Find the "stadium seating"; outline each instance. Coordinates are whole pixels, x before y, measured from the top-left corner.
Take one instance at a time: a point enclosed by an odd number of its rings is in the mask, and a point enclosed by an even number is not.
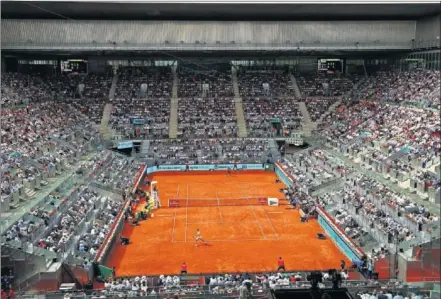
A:
[[[318,121],[321,117],[325,116],[325,114],[330,109],[331,105],[338,101],[338,98],[334,97],[328,98],[324,97],[326,98],[305,98],[304,101],[306,106],[312,122],[314,122]]]
[[[179,68],[179,79],[178,98],[229,98],[234,97],[234,94],[231,76],[231,72],[219,71],[214,70],[210,71],[205,70],[196,71],[186,67]],[[204,84],[209,89],[207,90],[204,89]]]
[[[176,140],[154,140],[150,141],[150,151],[147,158],[150,163],[163,164],[209,164],[232,163],[235,161],[253,163],[264,163],[268,158],[269,152],[269,148],[266,140],[260,139],[202,139],[182,140],[178,139]]]
[[[249,136],[258,137],[269,137],[277,135],[276,129],[271,124],[272,119],[279,119],[281,123],[281,127],[286,131],[279,135],[289,136],[292,131],[301,129],[301,123],[302,117],[299,110],[297,101],[293,98],[268,98],[264,97],[262,98],[246,98],[243,100],[244,116],[247,123],[247,127],[249,132]]]
[[[360,79],[358,76],[347,76],[332,74],[334,75],[329,75],[322,73],[310,75],[302,75],[296,79],[303,97],[321,97],[326,96],[335,97],[339,97],[350,91],[353,87]],[[324,87],[327,83],[327,89]]]
[[[318,145],[278,160],[281,166],[296,182],[284,191],[286,198],[292,203],[296,200],[307,215],[316,205],[324,208],[343,231],[367,252],[369,260],[378,261],[395,252],[392,244],[408,249],[431,238],[430,231],[440,219],[420,202],[441,189],[441,183],[433,167],[438,164],[440,152],[439,87],[439,71],[379,72],[365,78],[351,77],[299,76],[297,81],[305,98],[295,99],[290,75],[280,70],[247,69],[238,72],[238,81],[249,138],[237,138],[237,124],[232,77],[227,71],[196,72],[185,68],[179,69],[178,139],[168,139],[173,75],[171,68],[143,67],[124,67],[119,70],[109,125],[125,138],[146,140],[149,147],[142,162],[97,147],[102,144],[97,129],[88,122],[100,123],[112,83],[112,73],[77,76],[70,75],[50,76],[2,73],[2,117],[0,162],[2,169],[1,198],[3,207],[16,208],[24,201],[33,199],[36,193],[71,169],[76,169],[75,181],[68,179],[10,226],[2,236],[2,241],[16,248],[37,248],[60,255],[68,252],[76,263],[93,261],[123,206],[119,196],[129,190],[142,163],[149,165],[176,164],[214,164],[239,162],[264,163],[274,160],[269,138],[279,135],[288,136],[294,131],[302,129],[303,120],[298,103],[303,100],[312,122],[318,122],[319,134],[323,136],[327,147]],[[106,282],[106,294],[128,293],[142,296],[154,292],[165,294],[171,290],[192,293],[193,289],[180,289],[180,277],[159,277],[161,286],[153,289],[140,277],[120,278]],[[269,273],[254,284],[255,289],[308,285]],[[244,276],[223,278],[219,276],[209,280],[210,292],[216,294],[229,290],[234,293]],[[275,132],[271,119],[279,119],[284,132]],[[379,175],[391,183],[384,184],[372,176]],[[134,118],[145,122],[137,128],[133,126]],[[338,159],[332,153],[339,153],[352,162]],[[144,95],[140,88],[145,82],[148,88]],[[323,83],[328,83],[330,93],[326,94]],[[79,84],[85,84],[84,91],[79,92]],[[116,195],[109,199],[103,191]],[[209,89],[204,91],[203,84],[208,84]],[[359,294],[366,299],[367,291]],[[269,83],[268,91],[262,86]]]
[[[118,75],[118,81],[115,92],[115,97],[109,125],[125,138],[164,138],[168,137],[168,132],[170,108],[170,102],[172,83],[172,74],[170,68],[150,67],[124,67],[119,70]],[[141,89],[141,84],[146,84],[146,90],[144,94]],[[138,121],[136,128],[133,124],[134,120]]]
[[[238,74],[238,80],[240,96],[245,99],[246,98],[256,99],[264,97],[294,97],[294,92],[293,87],[291,84],[289,74],[282,70],[265,69],[258,68],[254,69],[243,69]],[[267,88],[263,85],[268,84]]]
[[[5,107],[13,105],[21,105],[30,102],[34,103],[51,99],[48,90],[42,87],[43,83],[41,79],[37,76],[19,73],[3,73],[3,71],[1,75],[2,83],[1,89],[2,93],[1,100],[1,105]]]
[[[394,102],[428,106],[439,109],[440,107],[440,72],[437,70],[418,70],[410,72],[404,72],[382,71],[373,74],[366,79],[362,80],[358,88],[359,97],[363,99],[368,99],[374,97],[379,100]]]
[[[233,138],[237,136],[237,124],[235,108],[233,98],[210,98],[206,99],[200,98],[182,98],[179,100],[178,115],[178,136],[181,138],[215,138],[226,137]]]
[[[24,196],[25,189],[38,189],[42,186],[48,184],[47,179],[58,175],[81,156],[91,149],[91,143],[99,139],[98,133],[85,119],[83,115],[70,105],[53,105],[53,102],[39,102],[41,103],[30,104],[25,108],[2,109],[0,114],[5,122],[2,126],[1,164],[3,173],[7,179],[2,182],[2,199],[18,202],[18,198],[12,198],[14,194]]]

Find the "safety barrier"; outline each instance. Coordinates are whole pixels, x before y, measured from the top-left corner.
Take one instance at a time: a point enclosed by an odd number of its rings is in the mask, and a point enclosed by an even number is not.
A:
[[[339,228],[328,214],[321,208],[317,206],[317,210],[319,214],[318,221],[320,225],[341,251],[352,261],[359,261],[364,254],[363,250],[362,250]],[[294,178],[287,173],[282,167],[279,163],[276,163],[276,172],[280,178],[286,185],[291,186],[294,184]]]
[[[142,165],[140,169],[137,174],[136,179],[134,181],[134,185],[131,192],[134,193],[135,193],[138,186],[147,170],[147,166],[146,165]]]
[[[198,164],[188,165],[188,171],[215,171],[220,170],[235,169],[235,164],[202,164],[204,165]],[[159,171],[183,171],[187,170],[187,165],[161,165],[157,166],[147,167],[146,173],[148,174]],[[264,170],[266,166],[265,164],[236,164],[237,169],[242,170]]]
[[[108,251],[112,246],[114,241],[114,237],[120,232],[123,227],[123,223],[122,221],[124,213],[127,209],[130,203],[130,197],[127,197],[114,222],[111,229],[99,249],[95,261],[100,263],[104,260],[106,255]],[[133,185],[132,193],[134,193],[142,179],[143,175],[147,170],[147,166],[143,165],[138,172],[138,174],[134,182],[134,187]]]
[[[334,221],[326,212],[325,210],[320,207],[317,207],[317,211],[319,214],[318,221],[320,225],[325,231],[327,234],[342,252],[352,261],[360,261],[365,254],[361,248],[357,245],[355,243]]]
[[[130,199],[128,196],[114,221],[111,229],[107,235],[104,241],[100,247],[96,256],[95,259],[96,262],[100,263],[104,261],[107,254],[109,250],[112,246],[115,240],[115,236],[120,232],[123,227],[124,222],[122,221],[124,213],[127,209],[130,203]]]

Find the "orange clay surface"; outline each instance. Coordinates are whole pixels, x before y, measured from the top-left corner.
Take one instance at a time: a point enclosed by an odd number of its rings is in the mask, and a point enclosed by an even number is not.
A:
[[[316,234],[323,231],[315,219],[301,224],[298,210],[294,210],[286,204],[286,199],[281,201],[283,205],[276,207],[250,205],[242,206],[186,207],[168,208],[168,198],[210,199],[223,198],[227,199],[265,196],[270,197],[284,198],[279,189],[285,187],[283,183],[275,183],[277,176],[274,172],[256,171],[247,171],[235,172],[229,177],[224,171],[214,172],[159,172],[148,178],[158,182],[157,188],[163,208],[154,211],[154,217],[142,222],[136,227],[126,224],[122,233],[131,240],[128,246],[115,245],[106,263],[110,267],[116,266],[116,276],[175,274],[180,273],[180,265],[185,261],[188,267],[188,273],[198,274],[202,273],[259,272],[276,270],[278,257],[283,256],[287,271],[302,270],[325,270],[339,267],[341,259],[348,261],[330,239],[324,240],[317,239]],[[194,239],[195,233],[198,228],[208,245],[199,244],[196,248]],[[142,209],[145,204],[141,204],[137,209]]]

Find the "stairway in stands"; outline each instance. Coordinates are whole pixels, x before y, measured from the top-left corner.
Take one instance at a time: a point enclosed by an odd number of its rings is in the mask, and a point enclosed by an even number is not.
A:
[[[316,123],[319,124],[323,121],[323,119],[332,113],[342,102],[342,101],[343,100],[339,99],[329,107],[327,112],[326,112],[318,119]]]
[[[304,102],[299,102],[299,109],[303,118],[302,124],[304,136],[311,136],[312,130],[316,129],[317,128],[317,124],[311,121],[310,115]]]
[[[243,138],[244,138],[248,136],[246,124],[244,114],[243,108],[242,99],[240,95],[238,84],[237,73],[235,68],[232,68],[232,80],[235,98],[234,99],[236,115],[238,128],[238,137]]]
[[[113,101],[115,98],[115,94],[118,81],[118,75],[116,74],[115,73],[112,80],[112,84],[111,87],[109,91],[109,97],[110,101]]]
[[[281,156],[279,149],[279,147],[275,139],[269,139],[268,141],[268,145],[270,150],[271,156],[272,154],[272,162],[274,162],[274,163],[279,160],[280,160]]]
[[[141,156],[146,156],[148,154],[150,145],[150,141],[148,140],[144,140],[141,142],[141,146],[140,151]]]
[[[118,81],[118,75],[114,74],[111,87],[109,91],[109,102],[105,105],[100,125],[99,126],[99,131],[103,136],[105,139],[109,139],[114,135],[116,134],[115,130],[109,128],[108,125],[113,107],[112,101],[116,98],[115,97],[116,88]]]
[[[174,68],[172,69],[173,75],[173,80],[172,95],[170,109],[169,130],[169,138],[177,138],[178,128],[178,106],[179,102],[178,95],[178,84],[179,80],[178,75],[175,69]]]
[[[103,136],[106,139],[108,139],[115,133],[114,130],[113,130],[108,127],[108,122],[109,124],[110,117],[113,107],[114,106],[110,103],[107,103],[104,108],[102,117],[101,122],[99,126],[99,131]]]
[[[294,90],[295,96],[297,99],[301,99],[302,97],[302,95],[297,83],[295,76],[292,74],[290,74],[290,79],[292,86]]]
[[[236,97],[240,97],[239,87],[238,84],[237,71],[233,66],[232,68],[232,80],[233,88],[235,96]]]

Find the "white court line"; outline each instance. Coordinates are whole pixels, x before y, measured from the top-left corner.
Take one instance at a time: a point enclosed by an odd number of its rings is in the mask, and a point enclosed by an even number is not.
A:
[[[178,183],[177,192],[176,198],[179,199],[180,183],[179,185]]]
[[[268,216],[268,213],[267,215],[265,208],[264,211],[266,217],[270,223],[274,232],[276,233],[277,237],[278,240],[279,238],[279,236],[276,230],[275,229],[275,228],[271,220]]]
[[[221,223],[224,223],[222,214],[221,209],[219,202],[219,199],[216,191],[216,197],[218,201],[218,208],[220,217]]]
[[[188,224],[230,224],[247,223],[254,223],[254,224],[258,222],[254,221],[228,221],[226,222],[188,222]]]
[[[253,208],[252,209],[252,205],[249,205],[249,207],[251,210],[256,221],[259,228],[260,229],[263,236],[265,240],[267,239],[259,222]],[[244,184],[241,184],[243,194],[245,192],[245,194],[244,194],[247,199],[249,199],[249,197],[246,191],[245,191]]]
[[[172,243],[176,242],[174,240],[175,227],[176,219],[176,212],[175,210],[173,222],[172,234],[171,239]]]
[[[265,240],[267,239],[259,222],[252,206],[251,205],[249,206],[253,214],[258,226],[260,229],[263,236]]]
[[[173,214],[162,214],[160,215],[156,215],[156,217],[172,217]]]
[[[280,211],[278,212],[268,212],[268,214],[280,214],[284,213]]]
[[[231,184],[238,184],[238,182],[224,182],[220,183],[216,182],[208,182],[204,181],[198,182],[199,181],[196,181],[188,183],[189,185],[196,184],[218,184],[222,185]],[[260,184],[253,181],[245,181],[243,182],[240,183],[255,184]]]
[[[233,242],[250,241],[275,241],[279,239],[264,239],[260,238],[262,239],[228,239],[210,240],[206,239],[205,241],[208,243],[213,242]],[[192,241],[175,241],[172,243],[192,243]]]
[[[186,193],[187,191],[186,198],[186,219],[185,236],[185,241],[187,241],[187,237],[188,223],[188,201],[189,187],[187,183],[187,188],[185,189],[187,189]]]

